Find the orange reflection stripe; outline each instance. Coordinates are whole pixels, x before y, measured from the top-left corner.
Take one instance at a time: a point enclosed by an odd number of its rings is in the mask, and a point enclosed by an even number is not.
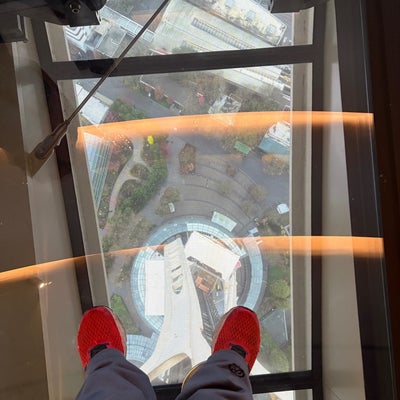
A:
[[[290,252],[294,255],[303,256],[347,256],[377,258],[384,257],[383,238],[361,237],[331,236],[265,236],[260,238],[261,242],[259,246],[263,250],[268,253],[275,253]],[[27,279],[37,277],[44,273],[48,273],[57,270],[58,268],[73,267],[75,261],[84,260],[84,257],[77,257],[28,266],[0,273],[0,283],[15,280]],[[131,248],[107,253],[107,255],[120,256],[134,256],[144,248]],[[86,257],[87,259],[100,257],[98,253]],[[238,238],[235,240],[239,241],[246,238]]]
[[[369,113],[358,113],[294,111],[290,112],[276,111],[268,111],[264,112],[249,112],[214,114],[176,116],[108,123],[78,127],[79,137],[84,132],[107,138],[118,138],[122,135],[129,137],[140,137],[148,135],[184,134],[241,133],[245,134],[254,130],[264,129],[280,121],[290,122],[294,126],[318,126],[334,124],[346,124],[366,126],[372,126],[373,120],[373,115]]]
[[[372,258],[383,257],[384,251],[382,238],[364,237],[328,236],[265,236],[261,238],[262,243],[260,245],[265,252],[276,253],[280,253],[285,251],[289,251],[294,255],[332,256],[339,256],[348,255],[358,257],[370,257]]]

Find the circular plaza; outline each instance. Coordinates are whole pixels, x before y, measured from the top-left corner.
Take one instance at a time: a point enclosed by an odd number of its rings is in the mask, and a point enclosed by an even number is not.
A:
[[[143,323],[147,325],[153,332],[159,333],[164,319],[163,315],[147,315],[146,310],[146,279],[145,268],[147,261],[162,260],[164,246],[178,238],[185,244],[188,240],[191,234],[195,232],[209,238],[223,246],[238,257],[239,261],[238,266],[240,267],[233,275],[233,279],[238,281],[240,290],[235,288],[233,294],[237,303],[253,309],[257,308],[258,302],[263,294],[263,265],[260,250],[254,238],[234,238],[231,232],[220,225],[203,217],[177,218],[161,226],[148,238],[134,260],[132,265],[131,282],[132,295],[134,304]],[[223,307],[216,307],[220,316],[224,313]],[[211,297],[213,304],[218,303]],[[236,279],[236,275],[241,275],[240,279]],[[224,294],[217,293],[220,297]],[[239,290],[241,295],[237,296]]]

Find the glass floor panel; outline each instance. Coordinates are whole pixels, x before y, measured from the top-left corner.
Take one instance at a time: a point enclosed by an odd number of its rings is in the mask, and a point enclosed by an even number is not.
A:
[[[310,44],[313,21],[313,8],[297,13],[270,14],[266,2],[256,2],[244,0],[220,0],[212,2],[202,1],[170,0],[158,17],[150,26],[127,56],[163,55],[168,54],[206,52],[298,45],[299,44]],[[100,58],[116,58],[143,26],[161,3],[157,1],[144,2],[138,1],[108,1],[99,13],[101,20],[100,25],[77,27],[64,27],[48,24],[48,33],[54,61],[99,59]],[[58,36],[61,32],[68,45],[68,53],[60,54],[57,49]]]
[[[180,383],[188,370],[209,355],[213,331],[221,316],[235,305],[243,305],[258,312],[262,328],[262,350],[252,373],[286,372],[307,366],[294,366],[292,340],[292,281],[290,248],[269,249],[267,237],[289,237],[291,230],[290,208],[291,124],[291,83],[292,65],[285,66],[139,76],[109,79],[82,111],[74,151],[86,162],[105,265],[106,283],[110,304],[124,323],[128,336],[128,359],[148,373],[154,384]],[[96,84],[94,80],[80,80],[73,83],[77,103]],[[296,349],[299,354],[304,352],[309,338],[304,338],[304,344]],[[76,177],[80,179],[80,170],[75,170]],[[306,305],[302,313],[309,313]]]

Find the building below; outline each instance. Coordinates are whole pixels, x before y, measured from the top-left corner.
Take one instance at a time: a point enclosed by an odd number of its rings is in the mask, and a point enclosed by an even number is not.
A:
[[[259,149],[266,153],[273,154],[287,155],[290,151],[291,139],[291,125],[288,123],[283,121],[275,124],[271,126],[265,134],[262,140],[258,146]]]
[[[112,147],[108,141],[100,138],[95,135],[84,133],[85,147],[84,145],[85,150],[93,196],[96,210],[98,209],[102,195],[107,174],[112,151]]]

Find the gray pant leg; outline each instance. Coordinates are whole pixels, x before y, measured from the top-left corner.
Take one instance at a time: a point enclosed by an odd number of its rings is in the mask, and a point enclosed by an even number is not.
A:
[[[184,386],[181,393],[175,400],[220,400],[224,399],[235,400],[248,400],[252,399],[252,390],[249,378],[248,366],[243,357],[234,351],[230,350],[222,350],[213,354],[187,382]]]
[[[115,349],[105,349],[94,356],[89,363],[86,371],[87,377],[82,388],[77,397],[77,400],[156,400],[155,394],[148,377],[142,371],[126,360],[122,353]]]

